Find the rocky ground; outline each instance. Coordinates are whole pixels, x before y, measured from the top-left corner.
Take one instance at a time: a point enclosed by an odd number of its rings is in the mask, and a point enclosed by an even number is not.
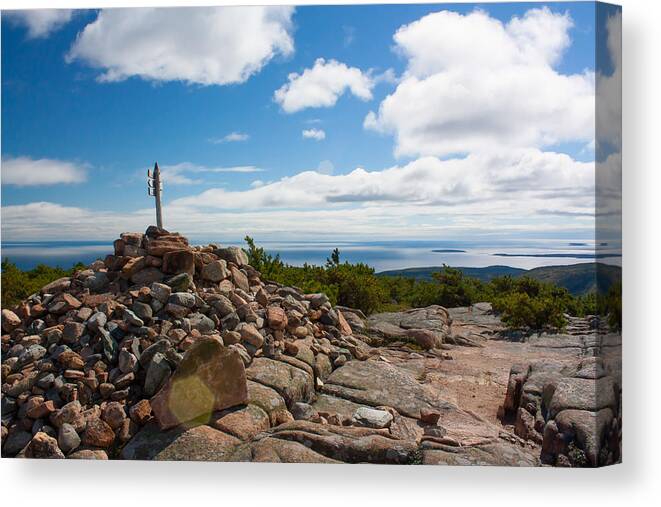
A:
[[[332,306],[323,294],[308,294],[261,279],[238,247],[190,247],[185,237],[150,227],[145,234],[125,233],[115,243],[115,253],[68,278],[54,281],[16,308],[2,311],[2,455],[35,458],[180,460],[342,463],[539,465],[592,466],[617,462],[620,458],[621,415],[619,362],[620,339],[597,328],[596,319],[572,319],[565,334],[524,337],[506,331],[487,303],[448,310],[439,306],[367,317],[353,309]]]

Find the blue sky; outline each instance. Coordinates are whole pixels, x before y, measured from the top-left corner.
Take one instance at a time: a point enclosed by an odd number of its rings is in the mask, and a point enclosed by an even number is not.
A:
[[[144,171],[157,160],[166,173],[166,225],[192,236],[242,237],[245,232],[259,236],[317,237],[468,237],[492,232],[543,234],[589,235],[590,188],[583,188],[582,201],[564,191],[577,171],[577,186],[588,185],[594,168],[594,132],[585,127],[595,117],[588,104],[594,96],[595,50],[595,11],[592,3],[535,4],[515,3],[314,7],[304,7],[257,16],[254,35],[239,24],[223,23],[226,11],[218,11],[218,24],[196,27],[192,17],[188,32],[167,30],[167,20],[188,18],[191,10],[150,11],[139,18],[144,27],[126,28],[137,11],[78,11],[38,23],[28,15],[2,13],[2,77],[3,237],[8,240],[113,238],[121,228],[141,229],[150,223],[150,201],[145,192]],[[453,42],[440,35],[426,47],[425,29],[437,34],[456,20],[466,38],[458,53],[480,38],[486,26],[485,42],[460,61],[442,53]],[[531,77],[523,104],[497,105],[513,98],[501,89],[515,66]],[[142,73],[140,51],[162,68],[167,80]],[[252,55],[242,48],[255,37],[266,37],[261,22],[279,30],[271,40],[259,41]],[[191,53],[156,55],[154,48],[170,44],[191,45]],[[522,122],[521,130],[505,137],[499,122],[511,115],[511,123]],[[479,99],[465,103],[447,97],[463,88]],[[523,192],[526,209],[511,205],[512,192]],[[290,111],[275,92],[290,84],[282,93],[298,105]],[[203,59],[219,60],[221,69],[208,74]],[[565,110],[559,113],[538,103],[556,99]],[[420,186],[400,189],[408,197],[398,201],[396,191],[418,177]],[[235,65],[249,74],[236,78],[222,69]],[[315,83],[294,79],[317,68]],[[310,87],[321,87],[333,104],[324,103]],[[201,39],[212,30],[226,46]],[[449,182],[429,192],[425,179]],[[27,173],[51,175],[42,186]],[[554,197],[541,206],[539,190]],[[476,105],[466,122],[460,113]],[[27,217],[34,217],[33,227],[21,227]],[[461,174],[475,168],[475,174],[462,181]],[[458,14],[458,19],[436,14],[445,11]],[[103,80],[111,68],[121,75]],[[72,217],[80,217],[79,228],[71,224]],[[495,104],[479,97],[494,95]],[[320,191],[321,200],[306,197]],[[500,66],[499,56],[511,50]],[[484,199],[492,205],[476,207]],[[538,89],[548,81],[550,90]]]

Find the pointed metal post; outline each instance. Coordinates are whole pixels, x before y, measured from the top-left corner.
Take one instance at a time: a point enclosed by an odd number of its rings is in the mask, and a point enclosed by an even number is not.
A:
[[[162,186],[160,170],[157,161],[152,172],[148,170],[148,195],[155,197],[157,228],[162,229],[163,228],[162,219],[161,196]]]

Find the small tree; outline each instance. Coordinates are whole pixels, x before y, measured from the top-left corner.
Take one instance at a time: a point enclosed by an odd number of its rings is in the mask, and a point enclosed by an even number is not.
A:
[[[331,254],[330,258],[327,258],[326,262],[326,266],[327,268],[331,268],[336,267],[340,265],[340,252],[338,248],[336,247],[331,253]]]
[[[269,254],[262,248],[256,246],[252,237],[246,236],[244,239],[248,246],[247,250],[244,249],[248,257],[249,264],[257,270],[261,272],[267,278],[275,276],[284,266],[280,258],[279,254],[273,255]]]

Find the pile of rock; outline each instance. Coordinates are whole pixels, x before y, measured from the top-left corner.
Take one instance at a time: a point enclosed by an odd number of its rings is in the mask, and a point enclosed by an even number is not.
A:
[[[364,360],[370,356],[370,347],[355,335],[340,310],[333,308],[325,294],[303,294],[297,289],[263,281],[259,272],[250,266],[245,252],[238,247],[191,246],[185,237],[152,226],[144,233],[124,233],[114,244],[114,253],[69,277],[52,282],[12,310],[2,310],[2,455],[47,458],[105,458],[138,456],[121,450],[145,427],[153,432],[208,423],[240,439],[294,419],[289,410],[296,403],[310,402],[332,371],[352,359]],[[371,420],[368,413],[350,424],[359,425]]]

